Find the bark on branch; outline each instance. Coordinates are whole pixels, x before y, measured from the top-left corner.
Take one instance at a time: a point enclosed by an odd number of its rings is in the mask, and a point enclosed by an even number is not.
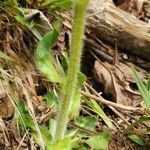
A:
[[[116,39],[117,41],[117,45],[119,49],[143,59],[150,61],[150,24],[145,23],[139,20],[135,17],[117,8],[108,0],[109,1],[101,0],[102,1],[96,0],[91,0],[91,1],[88,12],[87,31],[87,32],[91,32],[95,34],[99,39],[103,40],[112,45],[115,45]]]

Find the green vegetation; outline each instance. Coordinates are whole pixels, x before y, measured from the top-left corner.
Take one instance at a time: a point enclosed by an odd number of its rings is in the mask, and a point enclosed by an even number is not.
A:
[[[1,38],[1,32],[5,35],[0,42],[1,51],[0,52],[0,83],[4,83],[2,87],[9,98],[11,104],[15,109],[12,121],[17,126],[17,133],[21,138],[25,136],[28,141],[32,136],[34,140],[33,145],[38,149],[40,148],[48,150],[77,150],[83,149],[87,150],[91,149],[100,150],[106,150],[112,137],[111,135],[118,130],[118,127],[113,119],[107,116],[103,109],[103,105],[90,97],[86,97],[80,93],[81,88],[88,93],[94,93],[88,86],[86,76],[81,72],[80,67],[84,35],[86,12],[89,0],[41,0],[40,2],[36,1],[28,0],[21,1],[17,0],[3,0],[0,4],[0,23],[1,29],[0,36]],[[72,28],[72,34],[70,50],[68,53],[65,51],[61,52],[60,56],[55,55],[53,50],[59,40],[62,26],[62,20],[61,13],[72,8],[74,14]],[[146,129],[140,135],[133,131],[138,124],[142,125],[145,121],[149,121],[150,117],[147,115],[135,119],[134,123],[128,125],[122,134],[126,136],[131,140],[141,146],[145,144],[141,135],[148,135],[150,130]],[[133,75],[145,104],[148,110],[150,109],[150,78],[144,83],[139,77],[135,69],[133,69]],[[45,20],[44,25],[37,19],[39,12],[31,17],[29,12],[33,9],[39,10],[51,17],[52,23],[48,25],[48,20],[45,18],[41,18]],[[43,103],[47,110],[41,108]],[[42,101],[41,105],[37,102]],[[40,88],[43,88],[41,93]],[[101,122],[103,125],[99,126]],[[45,89],[46,92],[42,93]],[[95,95],[100,95],[96,93]]]
[[[133,68],[133,76],[135,80],[137,85],[142,97],[147,108],[148,109],[150,110],[150,76],[144,85],[143,81],[142,83],[142,78],[141,80],[136,70]]]
[[[84,34],[84,23],[86,12],[86,11],[88,4],[88,0],[81,0],[83,1],[79,1],[75,2],[74,11],[74,15],[73,22],[74,20],[72,32],[71,51],[70,57],[68,70],[65,83],[64,84],[64,97],[61,102],[58,118],[58,121],[56,131],[56,140],[59,140],[64,138],[64,134],[66,129],[66,125],[68,121],[68,116],[72,101],[75,101],[74,96],[76,93],[75,89],[76,90],[78,74],[79,73],[82,50],[82,46]]]

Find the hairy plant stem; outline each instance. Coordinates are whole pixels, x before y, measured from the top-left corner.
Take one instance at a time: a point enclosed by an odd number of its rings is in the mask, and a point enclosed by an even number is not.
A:
[[[70,57],[69,66],[66,79],[65,92],[64,98],[62,99],[58,116],[58,120],[56,129],[55,140],[60,140],[64,138],[65,130],[66,130],[66,126],[68,122],[68,116],[70,108],[71,101],[73,100],[73,97],[76,86],[77,80],[77,75],[79,71],[80,67],[80,61],[82,53],[82,49],[84,34],[84,25],[86,13],[86,11],[88,4],[89,0],[77,0],[75,3],[74,7],[74,11],[73,26],[72,33],[71,48]]]

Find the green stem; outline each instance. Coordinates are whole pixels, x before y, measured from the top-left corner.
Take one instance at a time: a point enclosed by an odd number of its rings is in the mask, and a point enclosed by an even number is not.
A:
[[[68,122],[68,117],[70,106],[72,100],[76,85],[77,81],[77,75],[79,71],[80,67],[80,61],[82,52],[82,48],[84,35],[84,25],[86,13],[86,11],[89,0],[77,0],[77,2],[75,2],[74,11],[74,15],[73,22],[74,20],[72,32],[71,49],[70,59],[69,66],[67,74],[65,89],[65,93],[64,97],[61,102],[60,109],[58,116],[58,120],[56,129],[55,140],[60,140],[64,138],[65,130],[66,130],[66,126]]]

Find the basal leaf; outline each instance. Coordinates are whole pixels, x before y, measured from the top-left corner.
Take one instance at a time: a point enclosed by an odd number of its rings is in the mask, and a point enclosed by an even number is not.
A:
[[[89,146],[96,150],[106,150],[107,149],[110,138],[110,134],[106,131],[105,131],[99,135],[94,136],[90,136],[88,140],[86,142]]]
[[[62,83],[62,79],[63,80],[60,76],[53,64],[52,57],[53,57],[51,51],[52,48],[57,38],[59,33],[58,30],[60,29],[54,29],[54,30],[47,33],[39,43],[37,48],[36,50],[35,57],[36,63],[38,68],[45,77],[50,81],[56,83]]]
[[[97,122],[96,118],[95,118],[91,116],[84,117],[80,116],[79,115],[76,119],[76,124],[82,127],[89,129],[94,129],[97,123]]]
[[[59,99],[55,92],[53,91],[49,91],[51,92],[47,92],[44,96],[45,99],[48,107],[50,107],[54,106],[54,108],[57,108],[59,104]]]
[[[51,145],[47,145],[46,149],[49,150],[72,150],[72,148],[74,144],[75,141],[71,140],[73,139],[67,138],[63,138],[65,139],[49,144]]]
[[[53,138],[54,138],[56,129],[57,121],[55,119],[51,118],[50,117],[49,124],[49,130]]]

